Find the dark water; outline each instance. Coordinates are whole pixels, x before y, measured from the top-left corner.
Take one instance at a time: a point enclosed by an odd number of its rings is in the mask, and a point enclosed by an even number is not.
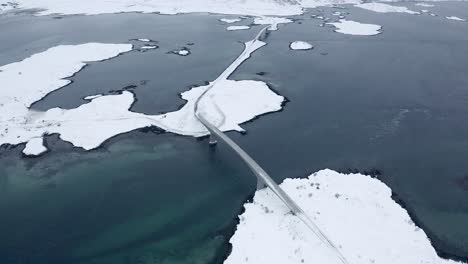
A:
[[[441,16],[394,14],[379,14],[352,8],[347,9],[348,19],[384,25],[384,34],[372,37],[360,37],[334,33],[332,28],[318,26],[322,21],[309,18],[316,10],[299,17],[293,24],[282,26],[267,39],[268,45],[260,50],[235,73],[231,78],[264,80],[290,101],[282,112],[268,115],[243,125],[248,131],[247,135],[229,134],[279,181],[287,177],[299,177],[323,168],[368,171],[375,168],[382,172],[381,179],[392,188],[428,233],[439,252],[464,259],[468,259],[468,193],[463,182],[468,181],[468,24],[446,20],[444,16],[468,17],[468,3],[436,3],[437,7],[430,9]],[[20,147],[0,150],[0,263],[102,263],[106,264],[161,263],[222,263],[230,233],[243,203],[255,190],[253,179],[235,156],[222,145],[210,150],[205,141],[175,135],[136,131],[112,139],[97,151],[84,152],[58,140],[53,136],[47,139],[52,152],[35,159],[21,158]],[[33,18],[28,14],[0,17],[0,65],[11,63],[56,45],[92,42],[127,43],[132,38],[148,38],[158,41],[159,49],[143,53],[133,52],[105,62],[92,64],[74,77],[74,83],[50,95],[35,105],[38,110],[58,106],[72,108],[82,103],[80,98],[95,93],[107,93],[133,84],[138,101],[133,110],[150,113],[173,110],[183,103],[177,94],[190,86],[213,80],[242,50],[241,41],[252,39],[259,27],[247,31],[227,32],[215,15],[192,15],[170,16],[133,14]],[[310,52],[290,51],[287,44],[295,40],[308,40],[316,47]],[[191,49],[192,55],[183,58],[167,52],[185,46]],[[329,14],[335,9],[326,7],[322,12]]]

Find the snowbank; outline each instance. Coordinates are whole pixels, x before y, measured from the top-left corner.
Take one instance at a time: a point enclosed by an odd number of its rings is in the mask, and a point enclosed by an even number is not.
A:
[[[383,3],[378,3],[373,2],[369,3],[365,3],[354,5],[358,7],[368,10],[380,13],[405,13],[412,14],[416,15],[421,13],[414,11],[410,10],[406,7],[402,6],[395,6]]]
[[[328,236],[333,243],[338,247],[350,264],[363,263],[375,263],[384,264],[407,263],[445,264],[457,262],[438,257],[425,232],[414,224],[407,212],[391,199],[391,189],[378,180],[361,174],[342,174],[329,170],[323,170],[304,179],[287,179],[280,185]],[[340,263],[304,224],[289,212],[285,205],[268,189],[263,189],[256,192],[253,202],[249,202],[244,205],[245,211],[240,217],[240,222],[234,235],[230,240],[233,247],[232,253],[224,263],[229,264],[249,263],[262,264],[319,263],[336,264]]]
[[[290,44],[290,48],[293,50],[309,50],[313,48],[313,45],[307,42],[303,41],[295,41],[291,43]]]
[[[383,28],[379,25],[371,24],[366,24],[344,19],[340,19],[339,22],[327,23],[327,24],[335,26],[337,28],[335,32],[343,33],[343,34],[368,36],[372,35],[376,35],[381,33],[381,28]]]

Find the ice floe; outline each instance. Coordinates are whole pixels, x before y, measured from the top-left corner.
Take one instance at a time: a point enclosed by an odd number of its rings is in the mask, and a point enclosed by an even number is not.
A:
[[[295,41],[291,43],[290,44],[290,48],[293,50],[308,50],[313,49],[313,45],[307,42],[303,41]]]
[[[230,26],[226,28],[226,30],[231,31],[243,30],[247,30],[250,29],[250,26],[243,25],[241,26]]]
[[[281,17],[256,17],[253,23],[257,25],[271,25],[269,29],[270,30],[277,30],[278,28],[278,24],[283,24],[290,23],[294,22],[290,19]]]
[[[327,24],[335,26],[337,28],[335,32],[352,35],[365,35],[367,36],[380,34],[381,32],[382,27],[380,25],[372,24],[366,24],[354,21],[344,19],[340,19],[339,22],[337,22],[327,23]]]
[[[217,79],[208,85],[195,87],[181,94],[187,102],[180,110],[159,115],[148,115],[128,111],[135,100],[135,95],[127,90],[115,95],[93,95],[85,97],[89,102],[72,109],[53,108],[43,112],[28,109],[33,103],[43,98],[49,93],[67,85],[71,82],[65,79],[79,71],[89,62],[106,60],[133,49],[131,44],[101,44],[95,43],[58,46],[34,55],[19,62],[0,67],[0,83],[4,88],[0,94],[0,109],[3,113],[0,117],[0,145],[7,144],[15,145],[27,142],[24,154],[31,155],[43,153],[45,149],[39,142],[45,135],[58,134],[61,139],[86,150],[97,148],[105,141],[114,136],[144,127],[156,126],[170,132],[191,136],[202,136],[209,133],[194,117],[194,103],[207,88],[212,88],[205,98],[199,102],[199,111],[204,112],[204,117],[218,125],[222,131],[234,130],[244,131],[239,125],[260,115],[281,109],[284,98],[270,90],[263,81],[242,81],[227,80],[228,76],[257,49],[266,44],[260,41],[245,42],[246,47],[241,56]],[[220,111],[224,115],[223,120],[218,120]]]
[[[233,19],[225,18],[221,18],[223,19],[218,19],[222,22],[230,24],[232,23],[239,22],[243,19],[237,18],[231,18]]]
[[[455,16],[447,16],[446,19],[457,21],[459,21],[464,22],[468,20]]]
[[[403,6],[396,6],[383,3],[380,3],[372,2],[370,3],[365,3],[357,4],[354,6],[361,8],[372,11],[380,13],[404,13],[413,14],[415,15],[420,13],[416,11],[413,11]]]
[[[424,231],[416,226],[406,211],[392,199],[392,190],[377,179],[359,174],[342,174],[329,170],[322,170],[304,179],[287,179],[280,185],[310,217],[340,250],[349,263],[375,263],[384,264],[407,263],[448,264],[461,263],[440,258],[436,252]],[[230,240],[232,251],[224,263],[229,264],[247,263],[264,264],[279,263],[283,264],[302,263],[314,263],[341,264],[304,224],[289,212],[288,208],[268,189],[263,189],[256,192],[252,202],[244,204],[245,212],[239,216],[240,221],[234,235]]]

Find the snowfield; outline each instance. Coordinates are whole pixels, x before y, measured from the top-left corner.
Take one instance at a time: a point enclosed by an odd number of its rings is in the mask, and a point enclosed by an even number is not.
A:
[[[406,13],[416,15],[416,14],[420,14],[420,12],[413,11],[408,9],[407,7],[399,6],[395,6],[383,3],[378,3],[373,2],[369,3],[365,3],[354,5],[357,7],[376,12],[381,13]]]
[[[350,264],[368,263],[383,264],[408,263],[442,264],[459,263],[438,257],[425,232],[414,224],[407,212],[391,198],[392,190],[379,180],[360,174],[342,174],[329,170],[322,170],[304,179],[287,179],[280,185],[305,211],[339,249]],[[251,263],[260,264],[322,263],[331,264],[342,264],[297,217],[289,213],[287,207],[268,189],[263,189],[256,192],[253,202],[245,203],[245,212],[239,216],[240,222],[234,235],[230,240],[233,247],[232,252],[224,263],[229,264]]]
[[[39,155],[47,150],[42,142],[44,135],[58,134],[61,139],[86,150],[97,148],[105,141],[114,136],[144,127],[157,126],[169,132],[190,136],[203,136],[209,133],[194,116],[194,103],[207,88],[214,87],[200,103],[199,111],[203,112],[205,117],[218,125],[222,131],[234,130],[244,131],[239,125],[265,113],[281,110],[284,98],[271,91],[263,81],[239,81],[227,80],[228,76],[257,49],[266,44],[262,42],[248,42],[242,56],[228,72],[214,82],[204,86],[195,87],[183,93],[182,98],[188,101],[179,111],[153,116],[129,111],[136,98],[133,93],[125,91],[117,95],[91,95],[83,98],[89,102],[69,110],[54,108],[41,113],[28,108],[34,103],[43,98],[49,93],[67,85],[71,82],[66,79],[82,69],[87,63],[109,59],[132,50],[132,44],[106,44],[92,43],[77,45],[58,46],[30,57],[22,61],[0,67],[0,82],[3,88],[0,95],[0,109],[3,113],[0,117],[0,145],[27,143],[23,153],[27,155]],[[220,112],[224,114],[222,122],[218,119]]]
[[[242,30],[246,30],[250,29],[250,26],[240,25],[242,26],[230,26],[225,29],[228,31],[233,31]]]

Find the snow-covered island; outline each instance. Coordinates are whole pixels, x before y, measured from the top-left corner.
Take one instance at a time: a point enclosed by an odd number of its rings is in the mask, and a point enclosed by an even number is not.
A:
[[[424,231],[416,226],[406,211],[392,199],[392,190],[377,179],[359,174],[342,174],[329,170],[322,170],[304,179],[287,179],[280,185],[313,220],[317,225],[339,249],[350,264],[367,263],[391,264],[400,263],[453,264],[460,262],[439,258]],[[233,248],[231,253],[224,263],[229,264],[249,263],[262,264],[322,263],[331,264],[341,264],[334,254],[318,240],[316,236],[295,216],[290,213],[288,209],[273,193],[269,188],[257,191],[252,201],[245,204],[245,212],[239,216],[239,224],[230,242]]]
[[[380,34],[381,32],[382,27],[380,25],[372,24],[366,24],[354,21],[344,19],[340,19],[339,22],[335,22],[327,23],[328,25],[332,25],[336,28],[335,32],[351,35],[370,36]]]
[[[218,127],[224,131],[232,130],[244,131],[239,125],[265,113],[281,110],[284,98],[270,90],[263,81],[235,81],[227,79],[228,75],[209,85],[195,87],[181,94],[187,102],[180,110],[159,115],[148,115],[128,111],[135,100],[135,95],[127,90],[115,95],[91,95],[84,98],[88,102],[74,109],[67,110],[59,108],[55,108],[42,112],[31,110],[30,106],[50,93],[71,83],[67,78],[80,71],[87,63],[106,60],[132,50],[132,44],[109,44],[89,43],[80,45],[66,45],[54,47],[18,62],[0,67],[0,83],[4,88],[0,95],[0,110],[4,113],[0,117],[0,145],[7,144],[15,145],[27,143],[24,153],[28,155],[39,155],[47,150],[43,143],[43,136],[57,133],[61,139],[86,150],[94,149],[113,136],[144,127],[156,126],[166,131],[183,135],[194,136],[208,135],[208,131],[194,116],[194,103],[209,86],[217,85],[209,93],[209,100],[201,100],[199,110],[204,112],[205,117],[218,125],[219,111],[225,115]],[[251,53],[266,44],[262,42],[248,42],[241,61],[249,58]],[[231,71],[236,69],[231,67]]]
[[[308,50],[313,49],[313,45],[307,42],[303,41],[295,41],[290,43],[290,49],[295,50]]]

